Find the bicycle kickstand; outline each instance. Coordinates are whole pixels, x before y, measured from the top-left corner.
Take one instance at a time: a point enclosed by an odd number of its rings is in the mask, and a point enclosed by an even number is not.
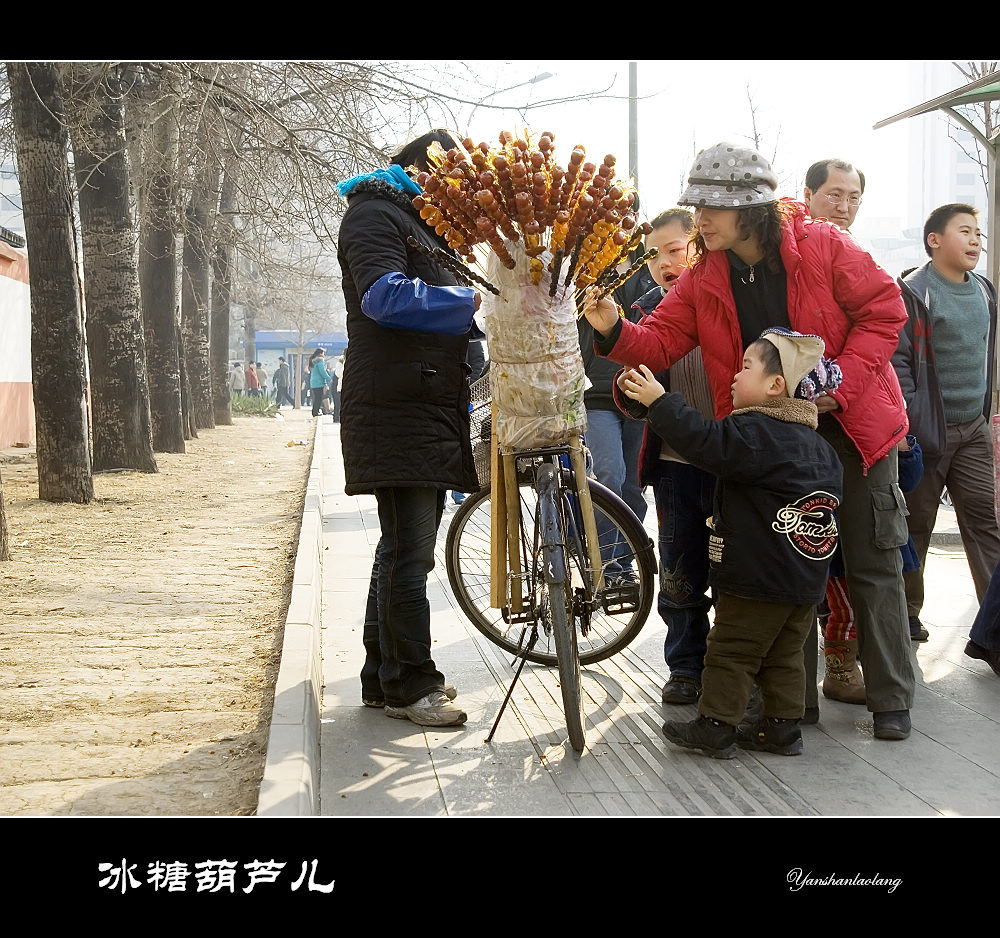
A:
[[[506,695],[502,703],[490,732],[484,741],[488,743],[492,740],[504,711],[510,699],[524,665],[527,660],[527,656],[533,648],[538,638],[537,624],[533,624],[531,632],[529,636],[527,646],[519,657],[520,661]]]

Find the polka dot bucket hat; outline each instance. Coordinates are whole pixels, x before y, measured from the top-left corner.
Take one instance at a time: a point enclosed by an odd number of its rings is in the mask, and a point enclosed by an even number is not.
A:
[[[679,205],[728,209],[771,203],[777,201],[777,178],[767,160],[752,148],[732,143],[722,142],[703,150],[698,154],[690,171],[687,187],[677,201]]]

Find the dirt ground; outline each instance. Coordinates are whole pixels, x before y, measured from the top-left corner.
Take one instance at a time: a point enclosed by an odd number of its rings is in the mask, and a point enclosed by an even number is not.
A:
[[[200,431],[183,454],[157,454],[158,474],[126,472],[94,475],[95,500],[88,505],[46,503],[37,499],[37,469],[33,449],[0,450],[0,467],[12,559],[0,567],[0,816],[221,816],[254,814],[264,763],[272,704],[313,436],[309,411],[284,409],[281,420],[235,416],[233,425]]]

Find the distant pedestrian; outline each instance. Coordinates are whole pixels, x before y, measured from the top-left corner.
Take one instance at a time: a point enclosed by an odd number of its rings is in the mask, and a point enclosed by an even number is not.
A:
[[[279,356],[279,364],[273,377],[273,382],[275,390],[275,395],[279,410],[283,401],[287,401],[289,405],[294,407],[294,401],[289,392],[290,382],[290,372],[288,364],[283,356]]]
[[[255,397],[260,395],[260,384],[253,363],[248,362],[244,372],[247,394],[249,396]]]
[[[267,380],[267,374],[261,362],[257,361],[256,364],[256,373],[259,385],[261,396],[268,397]]]
[[[245,371],[239,362],[233,362],[229,380],[229,384],[230,390],[238,396],[243,396],[246,386]]]
[[[310,357],[307,368],[309,376],[309,386],[312,399],[312,417],[319,417],[323,412],[323,397],[329,382],[329,375],[325,366],[325,350],[318,347]]]

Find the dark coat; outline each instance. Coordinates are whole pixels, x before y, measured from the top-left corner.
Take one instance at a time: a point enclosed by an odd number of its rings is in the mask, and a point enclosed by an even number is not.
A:
[[[361,299],[371,285],[393,271],[433,286],[455,286],[456,279],[427,256],[405,242],[412,235],[431,248],[443,247],[410,203],[409,197],[385,183],[367,179],[352,190],[338,238],[338,257],[342,270],[350,353],[346,358],[341,388],[341,437],[346,477],[345,492],[350,495],[374,492],[377,487],[420,486],[471,492],[479,489],[470,439],[468,336],[381,326],[362,312]]]
[[[899,337],[899,343],[892,359],[906,403],[911,433],[920,444],[925,462],[933,462],[946,448],[947,432],[943,404],[934,362],[933,325],[927,304],[929,295],[927,277],[929,262],[921,267],[905,271],[899,280],[908,319]],[[984,365],[987,387],[983,405],[983,416],[990,419],[994,381],[994,355],[997,321],[997,292],[987,279],[971,273],[984,291],[989,313],[989,333],[984,352]]]
[[[650,425],[691,464],[718,477],[709,546],[711,584],[721,592],[752,599],[783,603],[817,603],[824,597],[830,560],[838,540],[834,513],[842,497],[842,466],[833,447],[816,432],[816,405],[783,397],[766,406],[740,409],[721,420],[707,420],[695,409],[687,406],[679,393],[668,393],[655,400],[647,412]],[[636,401],[631,401],[636,415],[644,409]]]

